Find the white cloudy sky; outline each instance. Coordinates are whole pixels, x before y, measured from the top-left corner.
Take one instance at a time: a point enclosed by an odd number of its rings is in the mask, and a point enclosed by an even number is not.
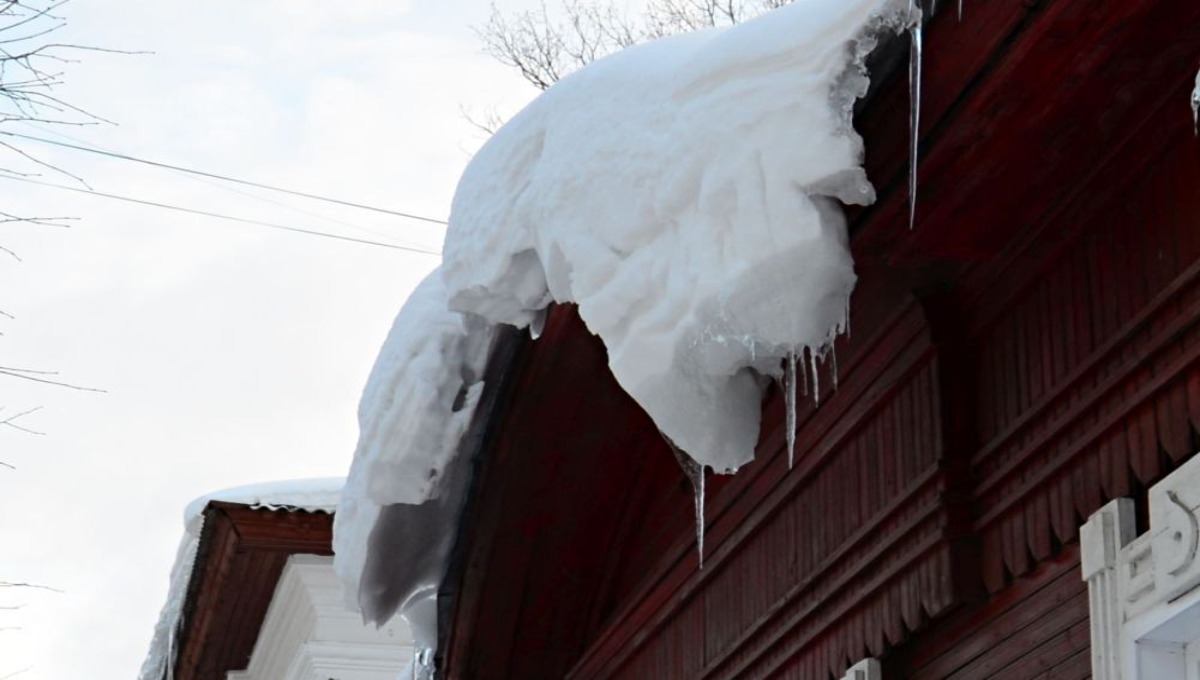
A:
[[[19,253],[21,263],[0,254],[0,309],[16,318],[0,318],[0,365],[59,371],[61,379],[107,391],[93,394],[0,378],[0,416],[42,405],[21,423],[46,434],[35,436],[0,427],[0,474],[0,581],[30,581],[62,592],[0,589],[0,608],[0,678],[19,671],[20,680],[126,680],[137,675],[162,601],[186,502],[213,489],[272,479],[345,474],[354,444],[357,395],[393,316],[415,283],[436,264],[437,257],[225,223],[23,184],[0,176],[0,211],[81,217],[70,230],[2,223],[0,244]],[[153,0],[75,1],[62,9],[71,22],[65,37],[81,43],[153,52],[139,57],[85,53],[57,94],[120,125],[58,130],[93,146],[316,193],[444,219],[456,178],[481,138],[460,116],[460,107],[514,109],[534,93],[511,73],[481,54],[470,28],[489,12],[485,0],[211,0],[202,4]],[[377,240],[440,247],[442,230],[432,225],[274,194],[267,203],[187,176],[28,143],[23,148],[84,178],[97,190]],[[7,124],[1,129],[50,137],[55,133]],[[71,183],[47,173],[42,180]]]

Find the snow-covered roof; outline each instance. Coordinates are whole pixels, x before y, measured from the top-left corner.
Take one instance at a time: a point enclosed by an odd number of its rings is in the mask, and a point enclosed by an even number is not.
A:
[[[850,294],[856,281],[841,204],[869,204],[875,193],[862,168],[863,142],[851,125],[853,102],[869,88],[864,62],[881,32],[919,26],[920,12],[910,0],[803,0],[736,26],[663,39],[599,60],[550,88],[492,137],[465,170],[454,197],[442,264],[405,304],[378,358],[360,405],[361,438],[335,523],[335,566],[368,617],[380,623],[394,613],[427,612],[448,551],[443,537],[452,533],[458,506],[439,494],[483,387],[481,380],[492,324],[535,325],[551,302],[575,302],[586,325],[605,342],[613,375],[696,470],[734,471],[753,457],[765,384],[798,361],[816,382],[817,362],[846,327]]]
[[[863,61],[883,28],[902,29],[920,16],[905,3],[888,0],[803,0],[739,25],[671,37],[627,49],[568,76],[521,111],[478,152],[463,174],[455,194],[445,243],[443,271],[451,308],[523,327],[551,302],[575,302],[588,328],[604,340],[613,375],[671,441],[702,465],[730,473],[752,459],[759,426],[764,377],[778,378],[787,355],[807,353],[810,367],[845,327],[849,297],[856,281],[841,204],[869,204],[875,193],[862,168],[863,142],[851,125],[853,101],[868,91]]]
[[[213,501],[238,504],[257,509],[333,513],[336,507],[346,479],[340,477],[280,481],[235,487],[206,494],[194,500],[186,506],[184,514],[184,531],[171,572],[167,598],[156,625],[148,654],[141,669],[139,680],[164,680],[174,657],[184,604],[202,533],[205,508]]]

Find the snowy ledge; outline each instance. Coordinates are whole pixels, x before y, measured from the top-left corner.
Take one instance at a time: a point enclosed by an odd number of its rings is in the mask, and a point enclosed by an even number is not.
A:
[[[916,46],[920,12],[907,0],[802,0],[740,25],[669,38],[625,50],[567,77],[530,104],[484,146],[463,173],[454,199],[442,264],[403,305],[359,404],[360,439],[335,524],[335,566],[368,620],[383,623],[397,611],[410,620],[424,647],[436,645],[435,599],[457,522],[466,464],[455,458],[480,397],[487,350],[497,324],[537,328],[551,302],[575,302],[587,327],[605,342],[614,376],[676,446],[694,481],[706,467],[730,473],[753,458],[765,386],[791,368],[790,393],[796,391],[797,362],[816,381],[815,366],[847,326],[849,297],[856,281],[841,204],[870,204],[875,193],[862,168],[863,142],[851,125],[853,103],[869,89],[864,62],[881,34],[913,29]]]
[[[443,268],[451,309],[520,327],[532,323],[550,302],[576,302],[587,327],[605,341],[613,375],[671,441],[701,465],[729,473],[753,459],[765,382],[781,377],[786,357],[803,356],[802,366],[813,367],[845,328],[855,276],[841,204],[871,204],[875,193],[862,168],[863,143],[851,124],[853,103],[869,86],[863,63],[883,30],[903,30],[919,20],[919,11],[893,0],[802,0],[741,25],[672,37],[624,50],[562,80],[517,115],[480,150],[462,176],[453,203]]]
[[[345,479],[338,477],[283,481],[235,487],[207,494],[196,499],[187,505],[184,514],[184,532],[171,573],[167,598],[155,627],[149,651],[139,675],[139,680],[161,680],[167,677],[173,665],[178,633],[183,622],[181,618],[203,528],[204,511],[211,502],[224,502],[244,505],[254,509],[333,513],[337,505]]]

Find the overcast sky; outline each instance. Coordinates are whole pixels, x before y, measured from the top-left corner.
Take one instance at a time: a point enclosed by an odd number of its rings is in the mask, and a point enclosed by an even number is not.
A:
[[[0,209],[14,214],[78,216],[72,229],[0,224],[0,244],[18,253],[20,262],[0,254],[0,309],[16,318],[0,318],[0,366],[57,371],[64,381],[105,390],[102,395],[0,378],[0,416],[42,406],[19,422],[44,436],[0,428],[0,474],[0,581],[29,581],[62,591],[0,589],[0,611],[0,675],[32,680],[129,680],[140,668],[165,592],[187,502],[212,490],[265,480],[346,474],[357,434],[355,411],[361,388],[395,311],[438,257],[233,224],[0,179]],[[0,128],[64,140],[59,133],[114,151],[436,218],[446,217],[457,176],[482,137],[460,116],[460,106],[511,112],[535,93],[512,73],[483,56],[469,27],[487,18],[484,0],[213,0],[204,3],[112,0],[70,3],[62,10],[72,23],[62,37],[84,44],[152,52],[138,57],[83,53],[58,95],[120,125],[79,128]],[[438,249],[444,232],[435,225],[202,181],[182,175],[27,142],[24,149],[87,180],[96,190],[373,240]],[[42,180],[80,186],[65,177],[43,172]]]

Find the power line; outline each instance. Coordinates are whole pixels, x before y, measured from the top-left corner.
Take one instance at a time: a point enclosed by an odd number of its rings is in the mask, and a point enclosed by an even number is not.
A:
[[[15,176],[0,175],[0,179],[16,181],[120,201],[241,223],[345,241],[438,256],[442,254],[435,250],[357,238],[348,236],[290,226],[281,224],[233,216],[202,210],[119,195]]]
[[[384,238],[389,238],[390,234],[374,229],[368,228],[320,213],[305,209],[249,191],[243,191],[218,181],[211,181],[206,178],[179,172],[187,179],[198,182],[257,201],[266,203],[327,222],[339,225],[361,232]],[[69,140],[76,143],[111,153],[117,153],[109,149],[95,145],[57,130],[38,127],[27,121],[19,121],[24,125],[41,133]],[[415,245],[411,242],[400,241],[405,245]]]
[[[446,225],[447,221],[438,219],[342,200],[235,178],[222,175],[140,158],[120,153],[7,131],[0,131],[4,135],[119,159],[210,178],[321,201],[442,225]]]

